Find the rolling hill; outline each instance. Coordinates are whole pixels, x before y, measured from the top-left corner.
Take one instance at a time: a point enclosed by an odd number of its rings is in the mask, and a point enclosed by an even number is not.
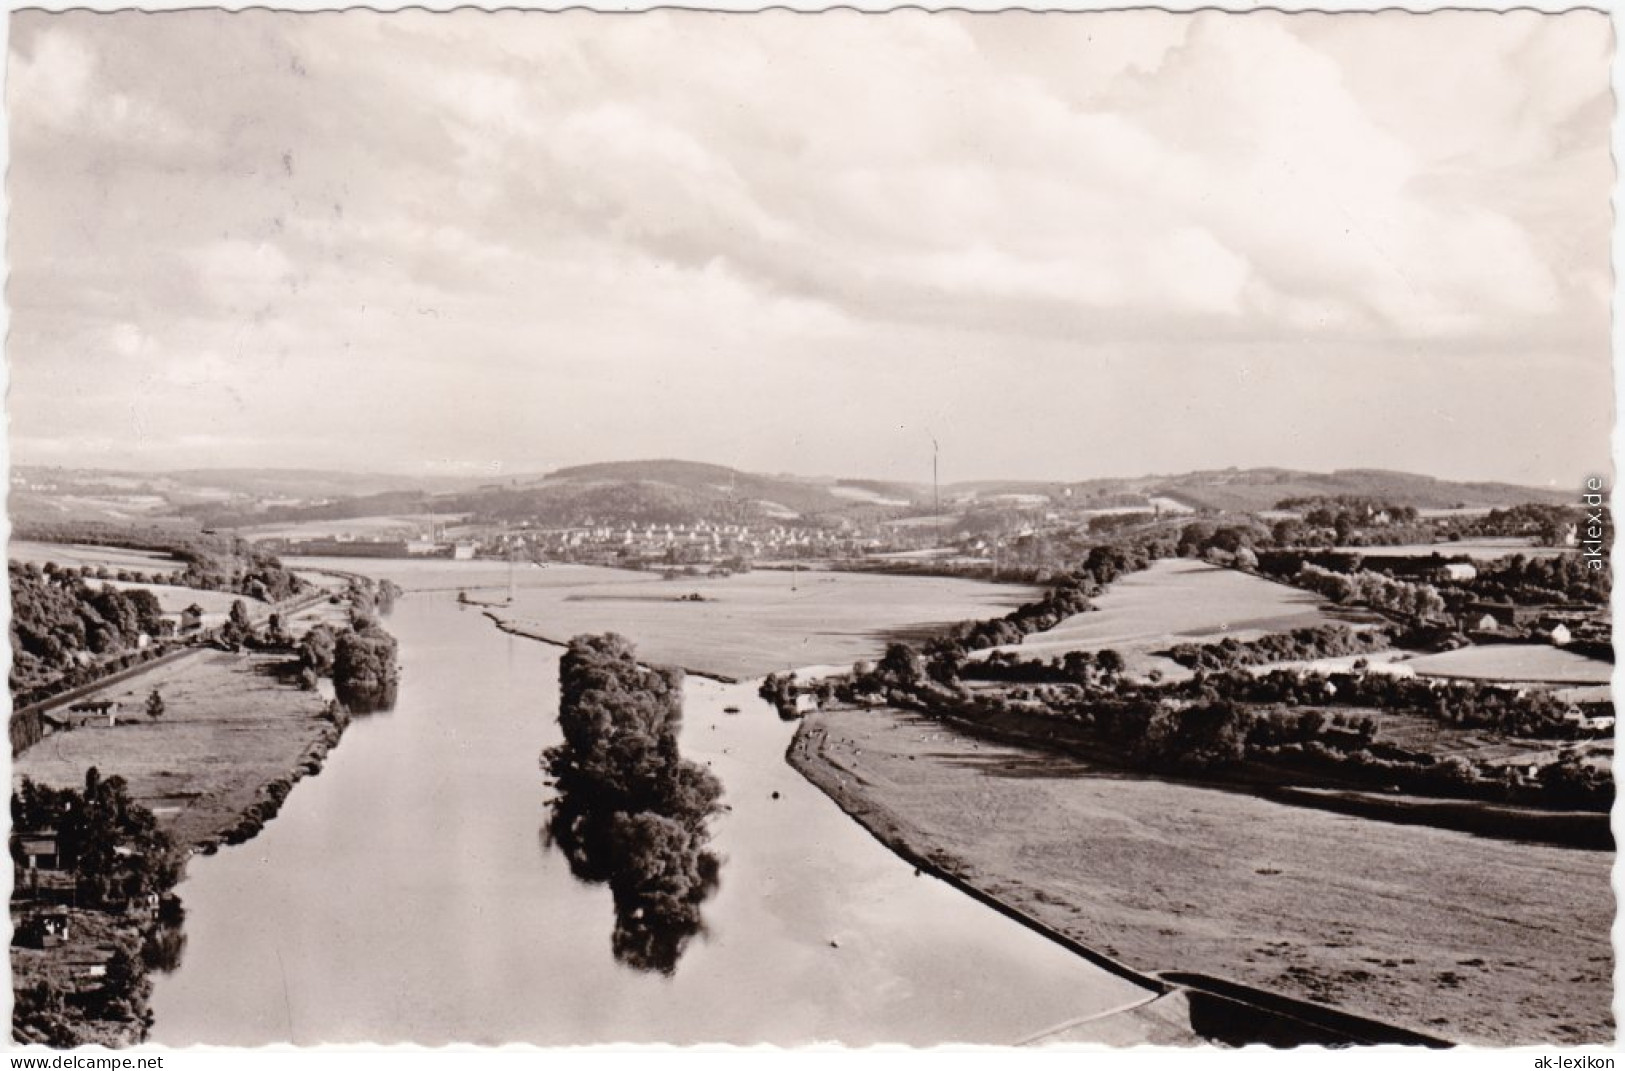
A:
[[[733,523],[878,521],[929,512],[934,495],[930,485],[895,481],[751,473],[716,464],[661,459],[587,464],[498,482],[286,470],[193,470],[171,473],[131,473],[20,469],[13,473],[12,516],[70,520],[81,512],[110,520],[178,517],[203,526],[223,528],[401,514],[468,514],[474,521],[535,523],[545,525],[684,523],[702,519]],[[1275,509],[1283,499],[1354,495],[1425,509],[1502,507],[1526,502],[1572,504],[1575,494],[1499,483],[1454,482],[1408,473],[1365,468],[1318,473],[1279,468],[1258,468],[1074,481],[990,480],[949,484],[940,489],[944,511],[1052,510],[1079,512],[1151,507],[1240,512]]]

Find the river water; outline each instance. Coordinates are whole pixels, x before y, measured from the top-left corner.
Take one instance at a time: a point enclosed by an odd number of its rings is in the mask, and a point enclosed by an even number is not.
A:
[[[187,943],[181,967],[155,983],[153,1041],[164,1045],[362,1042],[586,1044],[604,1042],[1014,1042],[1058,1023],[1132,1002],[1143,993],[898,860],[791,769],[782,756],[791,732],[754,694],[753,687],[688,678],[682,745],[686,757],[709,764],[723,783],[729,811],[714,821],[714,847],[722,859],[720,888],[704,906],[705,925],[669,976],[623,966],[610,954],[614,914],[608,887],[580,883],[542,837],[546,793],[537,754],[556,741],[557,648],[502,633],[446,591],[403,596],[387,625],[399,640],[403,682],[394,711],[356,719],[320,776],[300,783],[278,816],[252,842],[192,860],[183,886]]]

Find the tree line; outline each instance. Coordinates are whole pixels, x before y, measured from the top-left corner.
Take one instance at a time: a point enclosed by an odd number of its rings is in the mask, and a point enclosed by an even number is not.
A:
[[[173,632],[173,624],[164,618],[158,598],[146,589],[123,590],[85,583],[80,577],[13,561],[9,565],[12,605],[10,636],[13,660],[9,683],[15,699],[95,659],[137,649],[144,635],[154,640]]]

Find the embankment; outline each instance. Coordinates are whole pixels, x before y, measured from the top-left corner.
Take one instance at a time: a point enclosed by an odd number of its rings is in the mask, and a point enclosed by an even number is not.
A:
[[[1368,821],[1211,788],[1103,771],[1054,753],[966,737],[918,715],[881,709],[815,714],[801,726],[787,756],[793,765],[884,843],[918,865],[1129,978],[1153,978],[1184,987],[1203,977],[1384,1023],[1427,1037],[1493,1045],[1604,1042],[1613,1036],[1610,853],[1513,843],[1432,828]]]
[[[93,724],[53,733],[15,760],[14,775],[61,787],[80,786],[89,767],[124,778],[134,801],[150,809],[183,854],[211,854],[223,844],[237,844],[252,838],[277,813],[296,781],[319,772],[348,725],[348,715],[328,708],[318,693],[301,691],[280,668],[287,655],[239,654],[204,650],[154,668],[137,678],[104,684],[101,694],[135,710],[152,689],[163,695],[166,710],[160,718],[137,717],[117,725]],[[136,1044],[144,1039],[149,1025],[146,972],[159,957],[145,955],[145,948],[161,949],[160,920],[149,912],[109,913],[69,907],[70,940],[49,948],[11,948],[14,993],[42,995],[13,1020],[17,1040],[56,1046]],[[97,999],[99,974],[116,948],[133,957],[143,975],[128,987],[132,998],[105,1006]],[[53,907],[43,900],[20,905],[19,924]]]
[[[568,641],[546,636],[527,626],[522,626],[502,617],[487,608],[480,612],[493,623],[499,630],[512,635],[561,648],[568,648]],[[726,684],[737,684],[741,682],[736,678],[683,666],[679,666],[685,674]],[[470,601],[464,605],[481,605]]]

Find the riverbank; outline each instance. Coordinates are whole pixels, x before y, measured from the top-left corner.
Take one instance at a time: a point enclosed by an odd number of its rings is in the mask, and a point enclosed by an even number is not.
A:
[[[520,625],[504,618],[488,609],[480,612],[491,621],[499,631],[566,650],[569,645],[569,641],[543,635],[530,627]],[[726,684],[739,684],[739,679],[686,666],[677,666],[686,674]],[[464,604],[477,606],[482,605],[471,601]]]
[[[714,820],[713,844],[723,867],[718,891],[701,908],[705,923],[672,974],[631,970],[616,959],[614,902],[608,889],[580,881],[539,835],[551,789],[537,766],[538,752],[563,740],[557,721],[559,650],[502,633],[480,614],[458,610],[452,593],[401,599],[390,620],[404,670],[398,705],[387,717],[358,719],[322,776],[301,787],[249,849],[194,862],[185,885],[187,949],[181,969],[155,979],[153,1040],[170,1046],[352,1043],[719,1044],[1008,1044],[1136,1000],[1140,991],[939,882],[920,878],[782,760],[792,727],[769,715],[750,682],[729,686],[697,678],[686,680],[681,750],[723,781],[729,809]],[[481,963],[447,986],[447,964]]]
[[[13,788],[24,778],[60,788],[82,786],[87,768],[126,780],[132,800],[149,809],[183,854],[212,854],[222,845],[250,840],[275,815],[296,782],[319,771],[348,724],[348,715],[331,713],[321,694],[300,689],[286,671],[287,654],[202,652],[103,687],[94,697],[118,701],[128,713],[120,724],[109,726],[104,719],[52,734],[13,760]],[[116,951],[138,956],[156,922],[149,913],[115,914],[69,909],[70,940],[49,949],[10,948],[14,993],[45,983],[55,992],[72,994],[92,989]],[[99,1044],[117,1046],[141,1042],[149,1026],[144,999],[136,1002],[131,1018],[111,1020],[74,1016],[71,997],[57,1021],[61,1034],[25,1040],[56,1045]],[[164,698],[164,714],[154,720],[138,712],[153,689]],[[13,905],[14,928],[44,905]]]
[[[1240,794],[1093,769],[1075,759],[961,736],[923,717],[892,710],[817,713],[800,726],[788,754],[790,763],[882,842],[1133,972],[1186,971],[1220,976],[1459,1041],[1489,1045],[1602,1042],[1613,1038],[1610,853],[1500,842],[1460,833],[1365,820],[1269,802]]]

